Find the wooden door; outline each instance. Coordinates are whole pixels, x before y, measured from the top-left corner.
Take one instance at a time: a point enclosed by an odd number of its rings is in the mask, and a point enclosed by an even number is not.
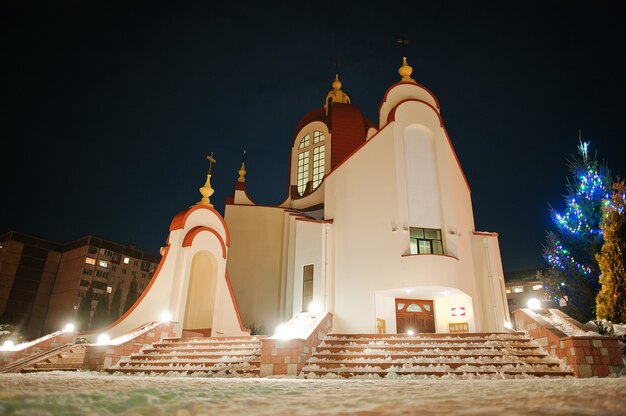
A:
[[[402,299],[396,299],[396,314],[397,334],[405,333],[411,330],[415,333],[435,333],[433,300]]]

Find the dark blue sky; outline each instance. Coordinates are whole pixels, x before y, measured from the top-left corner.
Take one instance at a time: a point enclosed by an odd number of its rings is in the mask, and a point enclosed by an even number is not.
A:
[[[2,201],[0,205],[0,232],[14,229],[62,242],[90,234],[155,252],[164,244],[172,215],[196,202],[207,171],[206,154],[215,151],[213,202],[222,213],[225,195],[232,194],[243,148],[247,148],[248,191],[258,203],[276,204],[286,195],[289,152],[296,124],[309,111],[322,106],[334,74],[334,58],[339,57],[344,90],[371,121],[378,125],[377,108],[386,89],[398,80],[400,53],[394,39],[402,35],[411,40],[407,50],[414,78],[439,98],[444,122],[471,187],[477,230],[499,232],[505,271],[542,266],[541,246],[550,223],[548,204],[561,209],[567,171],[565,159],[576,150],[579,129],[615,174],[626,175],[626,128],[625,11],[620,1],[504,2],[239,2],[229,5],[205,2],[50,2],[4,1],[0,7],[2,111]]]

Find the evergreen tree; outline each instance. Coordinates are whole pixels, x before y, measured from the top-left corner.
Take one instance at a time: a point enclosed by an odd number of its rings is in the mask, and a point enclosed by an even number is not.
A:
[[[133,278],[130,284],[128,293],[125,300],[124,312],[128,311],[132,306],[134,304],[138,297],[138,290],[136,278],[133,277]]]
[[[93,329],[101,328],[109,323],[109,300],[107,294],[103,294],[98,301],[97,305],[92,318],[91,327]]]
[[[113,322],[119,318],[120,314],[121,301],[122,289],[120,283],[118,283],[112,298],[109,308],[109,322]]]
[[[544,257],[549,265],[548,270],[541,275],[549,297],[553,300],[565,300],[567,304],[562,310],[579,321],[586,322],[595,317],[595,299],[600,289],[599,276],[599,269],[595,256],[600,250],[603,240],[603,232],[600,227],[603,202],[609,197],[610,177],[608,169],[588,154],[588,142],[581,142],[578,148],[579,156],[567,163],[572,176],[572,181],[567,183],[565,199],[566,211],[562,214],[552,208],[552,216],[555,228],[547,233],[547,241],[544,247]]]
[[[81,301],[77,311],[76,319],[77,323],[76,325],[78,329],[85,330],[89,329],[89,325],[91,317],[91,311],[93,296],[94,295],[92,286],[90,286]]]
[[[600,253],[596,255],[601,273],[600,280],[602,288],[596,299],[596,311],[598,319],[605,319],[617,323],[626,323],[626,197],[626,186],[623,179],[614,184],[611,199],[607,200],[603,208],[604,217],[602,223],[604,234],[604,243]]]

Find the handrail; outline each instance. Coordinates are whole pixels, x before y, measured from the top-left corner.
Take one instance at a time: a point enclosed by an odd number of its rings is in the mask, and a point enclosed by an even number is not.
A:
[[[42,351],[36,354],[30,355],[10,363],[0,368],[0,373],[16,373],[20,371],[24,368],[32,364],[39,362],[57,354],[63,352],[72,348],[76,344],[68,343],[56,347],[49,350]]]

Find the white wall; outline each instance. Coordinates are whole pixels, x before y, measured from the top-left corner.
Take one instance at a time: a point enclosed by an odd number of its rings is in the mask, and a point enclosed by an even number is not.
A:
[[[239,307],[244,325],[250,325],[254,323],[257,327],[263,325],[267,332],[272,331],[280,321],[281,317],[280,305],[282,265],[283,259],[283,234],[284,212],[283,208],[256,206],[226,205],[225,212],[225,217],[231,236],[231,245],[229,251],[228,272]]]
[[[441,229],[443,225],[437,162],[433,134],[429,129],[422,125],[414,124],[408,126],[404,132],[404,151],[408,206],[409,226],[425,228]]]
[[[424,103],[408,101],[402,104],[395,110],[395,121],[385,127],[354,155],[326,178],[325,198],[326,202],[326,218],[334,219],[335,297],[335,329],[340,332],[374,332],[376,317],[374,292],[396,288],[426,286],[446,286],[459,289],[473,299],[477,296],[471,238],[474,225],[469,190],[444,130],[438,113]],[[409,249],[408,225],[419,225],[413,221],[435,224],[438,220],[444,236],[444,245],[449,256],[425,255],[405,256]],[[424,214],[434,208],[423,206],[424,202],[407,193],[407,188],[417,188],[419,192],[426,192],[436,201],[438,192],[441,206],[439,218]],[[430,161],[423,172],[407,172],[405,166],[420,163],[419,156],[407,156],[405,146],[407,142],[411,153],[425,150],[436,158],[436,162]],[[428,175],[430,182],[423,191],[419,189],[422,185],[411,177],[416,174]],[[419,141],[432,135],[432,150]],[[438,190],[433,190],[432,183],[438,183]],[[437,328],[448,328],[441,321]],[[387,99],[394,98],[391,92]]]

